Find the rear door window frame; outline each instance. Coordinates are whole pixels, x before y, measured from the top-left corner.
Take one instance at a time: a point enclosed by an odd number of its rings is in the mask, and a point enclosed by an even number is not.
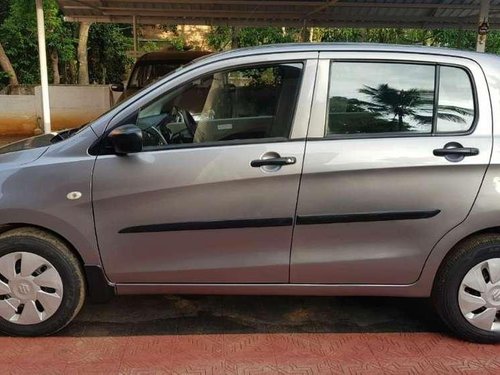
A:
[[[464,136],[472,134],[476,129],[479,117],[479,104],[477,87],[472,73],[468,67],[459,64],[436,62],[421,60],[386,59],[360,58],[348,59],[350,58],[326,58],[329,60],[328,79],[328,84],[326,94],[326,106],[323,139],[349,139],[372,138],[388,138],[411,137],[425,137],[448,136]],[[345,134],[328,134],[329,98],[329,92],[331,81],[331,70],[335,62],[350,63],[387,63],[398,64],[435,66],[434,79],[434,98],[433,119],[431,132],[422,133],[412,132],[391,132],[369,133]],[[439,96],[439,87],[440,67],[448,67],[457,68],[465,71],[470,81],[473,96],[474,106],[474,118],[472,124],[467,131],[453,132],[437,132],[437,116]]]

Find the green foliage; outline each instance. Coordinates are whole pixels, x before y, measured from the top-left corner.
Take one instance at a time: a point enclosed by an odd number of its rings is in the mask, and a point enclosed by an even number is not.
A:
[[[0,0],[0,23],[0,39],[22,84],[36,84],[40,83],[36,17],[34,0],[11,0],[7,3]],[[131,63],[131,59],[126,56],[126,51],[131,49],[132,42],[130,29],[130,25],[102,24],[93,24],[90,29],[88,46],[89,50],[89,73],[91,82],[119,82]],[[57,4],[56,0],[44,0],[44,10],[48,59],[53,51],[57,52],[63,83],[75,83],[76,53],[78,42],[78,24],[65,22]],[[7,78],[3,72],[0,76],[0,86],[7,83]],[[49,80],[52,76],[51,65],[49,60]]]
[[[34,1],[33,4],[33,15],[31,15],[31,10],[28,4],[24,1],[11,1],[8,14],[0,28],[0,36],[5,50],[18,76],[19,81],[23,83],[34,83],[39,80],[39,75],[37,62],[38,50],[36,34],[36,21],[34,11]]]
[[[423,45],[453,48],[471,50],[475,50],[476,44],[476,31],[472,30],[461,30],[455,29],[433,30],[407,29],[386,28],[364,29],[342,28],[344,29],[328,28],[318,28],[315,34],[315,40],[326,42],[358,42],[381,43],[416,45]],[[488,36],[487,47],[487,51],[491,53],[500,53],[500,31],[492,31]]]
[[[0,39],[22,84],[36,84],[40,82],[39,73],[38,50],[36,27],[35,0],[0,0]],[[473,50],[476,43],[476,32],[472,30],[426,30],[391,28],[356,29],[352,28],[313,28],[313,40],[327,42],[367,42],[428,45]],[[122,80],[132,61],[125,52],[132,49],[131,25],[103,24],[93,24],[90,29],[88,49],[89,53],[89,73],[91,82],[110,83]],[[63,83],[75,83],[76,51],[78,40],[78,24],[64,22],[56,0],[44,0],[45,24],[49,59],[52,52],[57,53]],[[237,40],[240,47],[245,47],[265,44],[295,42],[301,39],[301,28],[257,27],[231,28],[227,26],[212,27],[207,36],[208,45],[215,50],[231,49],[232,40]],[[160,26],[167,32],[173,32],[174,36],[161,42],[151,42],[141,43],[140,50],[144,52],[151,52],[159,49],[166,44],[177,50],[185,50],[186,42],[183,36],[178,34],[176,25]],[[488,37],[487,52],[500,54],[500,31],[492,31]],[[8,82],[8,76],[0,70],[0,87]],[[51,68],[48,75],[52,75]]]
[[[139,50],[142,52],[147,53],[157,51],[160,49],[161,49],[158,42],[154,41],[148,41],[146,42],[142,42],[139,46]]]
[[[35,8],[35,2],[30,0],[11,0],[9,9],[3,23],[0,27],[0,38],[16,72],[21,83],[30,84],[39,83],[39,73],[37,31]],[[44,0],[44,9],[47,45],[49,51],[56,50],[62,62],[68,61],[73,58],[75,51],[73,34],[74,26],[64,22],[61,15],[57,4],[55,0]]]
[[[127,26],[115,24],[95,24],[91,26],[89,33],[88,48],[89,76],[90,82],[103,83],[112,83],[121,82],[124,78],[125,73],[133,60],[127,56],[126,51],[132,49],[132,40],[124,35],[124,30],[126,30]]]
[[[298,29],[292,29],[288,31],[278,27],[260,27],[256,28],[246,27],[237,30],[240,47],[247,47],[259,45],[278,43],[288,43],[296,41],[298,36]],[[213,27],[207,36],[207,40],[208,44],[212,49],[220,51],[231,47],[233,32],[232,28],[224,26]]]
[[[232,32],[230,27],[222,26],[218,26],[212,28],[210,32],[206,35],[208,45],[214,50],[219,51],[226,49],[231,44],[231,40]]]
[[[168,40],[168,41],[175,50],[182,51],[184,50],[186,46],[186,42],[184,38],[181,36],[175,36],[169,39]]]

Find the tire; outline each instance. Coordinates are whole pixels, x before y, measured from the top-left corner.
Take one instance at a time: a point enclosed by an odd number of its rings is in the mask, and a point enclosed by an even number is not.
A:
[[[11,230],[0,235],[0,279],[3,283],[3,296],[0,292],[0,305],[4,310],[0,310],[0,330],[9,335],[18,336],[43,336],[52,334],[60,330],[70,323],[78,313],[83,305],[86,294],[86,284],[81,264],[65,243],[52,235],[35,228],[20,228]],[[16,306],[20,300],[22,306]],[[28,273],[37,266],[33,273]],[[14,268],[9,266],[14,262]]]
[[[500,265],[500,234],[483,234],[465,240],[457,245],[450,255],[445,258],[436,276],[432,295],[433,303],[440,317],[455,335],[472,342],[493,344],[500,342],[500,286],[499,275],[495,270],[500,271],[500,268],[492,267],[494,279],[490,275],[489,269],[490,265]],[[487,313],[494,322],[490,329],[484,327],[488,327],[489,323],[478,324],[478,318],[481,313]],[[478,280],[482,277],[478,284],[473,285],[472,280]],[[483,303],[479,300],[485,301],[484,307],[479,306]],[[471,297],[472,303],[467,303]],[[486,286],[482,286],[483,280]],[[496,319],[494,310],[496,308]]]

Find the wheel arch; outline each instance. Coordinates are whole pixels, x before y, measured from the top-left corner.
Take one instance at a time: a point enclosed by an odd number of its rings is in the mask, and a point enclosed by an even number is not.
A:
[[[50,235],[63,243],[77,259],[81,266],[84,272],[89,299],[94,302],[107,302],[115,293],[115,286],[107,278],[103,269],[100,264],[97,265],[87,264],[80,252],[66,237],[55,231],[39,225],[24,223],[10,223],[0,225],[0,235],[15,229],[26,228],[33,228]]]
[[[500,235],[500,226],[487,226],[489,227],[475,228],[473,230],[467,231],[459,227],[460,231],[456,232],[452,235],[445,236],[442,240],[437,243],[435,247],[431,252],[424,266],[421,276],[415,285],[423,293],[418,293],[423,296],[431,296],[439,272],[443,267],[446,262],[464,242],[468,241],[473,238],[486,234],[496,234]]]

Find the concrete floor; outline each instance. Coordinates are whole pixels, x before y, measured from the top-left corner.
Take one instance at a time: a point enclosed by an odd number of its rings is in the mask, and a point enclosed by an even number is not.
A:
[[[108,304],[86,305],[81,313],[70,326],[53,337],[28,339],[0,337],[0,374],[195,374],[457,374],[500,374],[500,346],[471,344],[454,338],[447,333],[432,311],[427,300],[382,298],[283,297],[239,296],[128,296],[117,297]]]

